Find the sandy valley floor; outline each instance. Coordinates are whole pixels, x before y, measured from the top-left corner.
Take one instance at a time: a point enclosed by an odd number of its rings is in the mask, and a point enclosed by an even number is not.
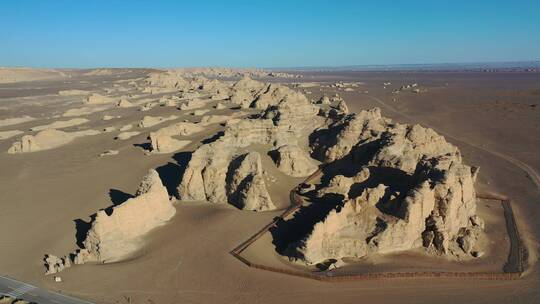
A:
[[[477,190],[501,193],[512,198],[520,230],[526,242],[530,266],[523,279],[514,281],[486,281],[467,279],[403,279],[340,283],[324,283],[247,268],[228,252],[270,221],[280,211],[256,213],[238,210],[230,206],[192,203],[176,204],[177,213],[170,223],[151,232],[142,251],[128,261],[103,265],[84,265],[71,268],[61,273],[63,283],[55,283],[51,276],[44,276],[43,257],[45,253],[61,254],[72,250],[77,240],[75,229],[80,220],[86,221],[98,210],[120,202],[134,193],[141,179],[150,168],[157,168],[168,189],[173,190],[179,182],[181,167],[187,162],[188,152],[220,129],[215,126],[193,137],[193,144],[176,153],[145,155],[148,133],[163,125],[140,129],[136,125],[145,116],[179,116],[173,121],[194,120],[198,118],[173,107],[156,107],[143,113],[137,108],[110,108],[84,115],[88,122],[66,127],[65,131],[98,130],[113,126],[118,130],[79,138],[59,148],[32,153],[6,154],[13,142],[34,127],[74,118],[61,116],[66,110],[81,108],[82,97],[77,95],[59,96],[58,91],[79,89],[116,97],[129,94],[142,103],[159,99],[163,94],[143,94],[127,84],[131,81],[140,81],[150,70],[121,70],[110,73],[88,73],[84,71],[66,71],[66,75],[32,81],[0,84],[0,132],[17,130],[22,132],[0,142],[0,274],[100,303],[457,303],[540,303],[540,267],[536,260],[540,228],[540,74],[520,72],[305,72],[303,78],[274,80],[284,82],[314,82],[320,85],[299,90],[310,92],[309,98],[317,99],[324,93],[331,95],[337,92],[346,100],[352,112],[379,106],[384,115],[399,122],[416,123],[433,128],[461,149],[466,163],[481,167]],[[277,201],[288,201],[288,192],[300,179],[290,178],[283,189],[272,189]],[[120,128],[130,123],[139,134],[126,140],[115,140]],[[325,86],[340,81],[362,83],[351,92]],[[417,82],[423,92],[417,94],[409,91],[391,93],[395,88]],[[10,124],[5,119],[26,116],[36,119]],[[99,157],[105,150],[119,150],[119,155]],[[109,120],[103,120],[104,115],[114,116]],[[215,113],[228,113],[226,108]]]

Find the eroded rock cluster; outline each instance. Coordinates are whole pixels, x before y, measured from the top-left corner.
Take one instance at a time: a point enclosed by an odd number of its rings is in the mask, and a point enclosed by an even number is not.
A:
[[[478,170],[463,164],[459,150],[431,129],[415,125],[399,124],[381,116],[379,108],[350,114],[347,104],[339,95],[323,96],[313,103],[303,94],[281,84],[269,84],[246,77],[233,82],[208,79],[199,72],[172,71],[152,73],[144,80],[144,92],[171,94],[162,96],[159,101],[144,103],[140,110],[150,110],[157,106],[172,106],[197,116],[198,122],[176,122],[149,133],[151,153],[169,153],[185,148],[192,143],[199,145],[183,165],[181,180],[176,189],[179,201],[201,201],[232,205],[242,210],[261,211],[274,210],[283,204],[272,199],[272,186],[283,178],[307,177],[315,172],[324,164],[320,183],[303,187],[301,193],[310,198],[308,208],[327,210],[324,216],[297,230],[307,232],[288,243],[280,253],[307,264],[316,264],[332,259],[390,253],[424,247],[427,252],[435,254],[478,256],[476,244],[484,225],[482,219],[477,217],[474,184]],[[136,250],[143,235],[166,222],[176,213],[157,172],[152,169],[143,180],[135,197],[117,206],[98,212],[82,243],[82,248],[65,257],[45,256],[47,273],[54,273],[72,265],[90,262],[110,262],[124,259]],[[57,137],[72,140],[65,132],[45,130],[14,145],[11,153],[31,151],[43,146],[41,138]],[[173,115],[167,117],[145,116],[138,124],[138,128],[149,128],[180,117]],[[190,138],[208,129],[218,130],[215,135],[200,142]],[[119,140],[138,135],[140,131],[128,131],[133,125],[120,127]],[[94,94],[88,97],[87,103],[94,104],[112,102]],[[117,107],[130,107],[136,105],[121,98]],[[210,102],[218,113],[210,113]]]
[[[459,150],[432,130],[418,125],[408,125],[395,123],[381,116],[379,109],[374,109],[344,116],[326,128],[318,130],[312,140],[313,155],[327,164],[327,182],[320,185],[315,194],[317,198],[337,202],[336,207],[327,214],[322,221],[316,223],[311,231],[301,239],[289,244],[285,254],[309,264],[321,263],[326,260],[348,257],[361,257],[375,253],[382,254],[424,247],[431,253],[457,255],[474,254],[474,243],[482,229],[481,219],[476,215],[476,199],[474,184],[478,170],[463,164]]]

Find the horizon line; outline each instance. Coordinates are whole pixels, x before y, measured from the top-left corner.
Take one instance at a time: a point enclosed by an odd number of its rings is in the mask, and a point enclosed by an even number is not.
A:
[[[337,65],[316,65],[294,66],[243,66],[211,65],[185,66],[105,66],[71,67],[45,66],[0,65],[0,69],[11,68],[47,69],[78,69],[82,70],[89,69],[186,69],[209,68],[249,69],[274,70],[282,70],[293,69],[291,70],[307,69],[311,70],[316,69],[335,69],[358,68],[367,68],[371,67],[375,68],[408,67],[431,67],[454,66],[461,66],[463,67],[476,65],[480,69],[482,65],[486,66],[495,65],[499,65],[498,68],[515,68],[540,67],[540,59],[533,60],[498,61],[474,61],[454,62],[408,63],[374,64],[359,64]],[[523,66],[528,64],[533,66]],[[492,66],[492,68],[497,68],[497,66]]]

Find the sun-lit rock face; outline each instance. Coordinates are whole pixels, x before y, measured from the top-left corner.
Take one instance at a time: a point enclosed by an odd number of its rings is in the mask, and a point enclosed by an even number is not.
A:
[[[267,190],[265,180],[262,175],[262,167],[246,177],[243,177],[245,189],[231,192],[226,190],[231,186],[227,178],[238,173],[234,171],[235,163],[243,154],[252,163],[260,163],[260,156],[258,161],[252,161],[256,158],[250,149],[250,145],[261,145],[267,147],[269,152],[284,146],[298,147],[299,141],[305,142],[308,135],[316,128],[323,125],[325,119],[318,116],[318,109],[309,102],[304,96],[289,89],[276,85],[267,86],[263,83],[245,77],[232,85],[233,94],[230,99],[233,103],[234,96],[240,92],[246,96],[245,103],[247,107],[256,108],[261,106],[261,114],[256,117],[250,117],[227,122],[222,135],[213,142],[202,145],[194,152],[182,178],[178,191],[181,200],[192,201],[208,201],[216,203],[230,203],[242,209],[254,210],[258,211],[275,209]],[[293,176],[299,176],[316,171],[316,162],[311,160],[307,151],[299,151],[300,148],[286,152],[287,148],[283,148],[283,155],[280,163],[284,173]],[[266,101],[257,105],[256,100],[267,100]],[[292,115],[293,110],[298,112]],[[276,91],[282,92],[277,95]]]
[[[151,230],[164,224],[175,215],[176,210],[169,199],[169,195],[156,170],[151,169],[141,182],[135,196],[122,203],[107,210],[99,210],[84,237],[81,248],[61,258],[47,254],[44,259],[47,274],[57,273],[75,264],[82,264],[90,262],[108,263],[124,260],[140,249],[142,237]]]
[[[280,146],[277,150],[273,151],[274,159],[275,163],[279,170],[286,174],[290,176],[299,177],[308,176],[315,172],[318,168],[317,164],[313,160],[306,152],[296,145],[291,145],[287,144],[287,145]]]
[[[374,253],[388,253],[423,247],[439,254],[457,254],[458,246],[467,247],[466,254],[471,252],[472,244],[481,229],[471,219],[476,218],[476,197],[474,187],[477,170],[463,164],[459,150],[429,128],[394,123],[382,117],[378,108],[356,114],[347,115],[330,125],[328,129],[318,131],[312,143],[314,154],[339,173],[317,189],[317,196],[322,199],[330,197],[337,205],[323,220],[315,224],[311,232],[303,238],[289,245],[285,254],[309,264],[319,263],[329,259],[337,259],[345,257],[360,257]]]
[[[143,94],[163,94],[157,98],[140,101],[133,96],[133,103],[123,98],[117,101],[90,94],[85,103],[96,104],[115,102],[118,107],[141,106],[139,110],[150,111],[157,107],[175,107],[171,116],[145,116],[138,124],[138,131],[128,131],[135,126],[131,123],[120,128],[116,139],[128,139],[152,127],[148,134],[152,153],[171,153],[193,144],[196,148],[183,166],[181,180],[177,187],[178,201],[203,201],[232,205],[242,210],[257,211],[273,210],[282,205],[271,199],[282,180],[309,176],[321,168],[322,175],[317,184],[305,184],[302,193],[310,198],[301,208],[311,208],[317,216],[292,229],[302,233],[289,239],[278,251],[293,259],[311,265],[334,259],[391,253],[424,247],[430,254],[475,255],[476,244],[484,224],[476,214],[476,197],[474,187],[477,170],[463,164],[459,150],[431,129],[416,125],[399,124],[381,116],[381,111],[377,108],[350,114],[347,104],[339,95],[321,97],[319,101],[311,101],[303,94],[283,85],[254,80],[247,75],[236,81],[210,80],[199,72],[191,73],[179,69],[152,73],[134,86]],[[81,249],[62,257],[46,255],[47,273],[56,273],[74,264],[121,261],[140,249],[140,239],[151,230],[167,222],[177,212],[156,170],[150,170],[141,183],[136,196],[119,205],[98,212],[83,240]],[[45,130],[33,135],[24,136],[10,148],[9,153],[29,152],[52,148],[67,143],[77,137],[101,132],[90,130],[71,132]],[[190,119],[157,129],[153,127],[189,114]],[[195,135],[208,130],[216,130],[215,134],[202,140]],[[108,127],[106,132],[113,132],[117,127]],[[98,108],[93,104],[82,109]]]
[[[109,215],[105,209],[98,212],[83,242],[84,248],[77,254],[76,263],[81,263],[90,261],[109,262],[120,260],[128,256],[137,250],[139,245],[139,238],[151,230],[162,225],[174,216],[176,209],[171,204],[167,190],[163,185],[157,172],[152,169],[143,179],[135,196],[120,205],[113,207]]]

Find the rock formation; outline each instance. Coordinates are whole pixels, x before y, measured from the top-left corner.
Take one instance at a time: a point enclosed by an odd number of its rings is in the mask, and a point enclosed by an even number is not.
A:
[[[139,122],[138,126],[141,128],[148,128],[164,122],[178,118],[176,115],[172,115],[168,117],[162,117],[144,116],[143,119]]]
[[[95,130],[90,130],[71,132],[65,132],[53,129],[47,129],[37,133],[36,135],[25,135],[18,141],[12,144],[8,151],[11,154],[33,152],[56,148],[66,144],[72,141],[76,138],[91,135],[96,135],[101,133]]]
[[[318,168],[314,161],[312,160],[306,152],[296,145],[288,145],[288,144],[280,147],[274,151],[273,156],[275,162],[278,169],[288,175],[296,177],[308,176],[315,172]]]
[[[112,207],[110,211],[100,210],[91,224],[91,227],[87,233],[83,242],[83,248],[77,250],[68,257],[59,258],[52,255],[46,255],[45,259],[46,273],[49,274],[58,272],[74,264],[83,264],[89,262],[95,262],[106,263],[118,261],[127,258],[140,248],[140,238],[151,230],[164,224],[174,216],[176,210],[171,203],[166,189],[156,171],[151,169],[143,179],[134,198],[129,199],[120,205]]]
[[[134,105],[128,100],[124,98],[123,98],[119,100],[117,104],[117,107],[124,108],[133,107]]]
[[[263,211],[276,209],[266,188],[260,156],[258,152],[250,152],[239,156],[231,163],[230,176],[227,181],[226,188],[229,201],[240,209],[256,211]]]
[[[343,116],[326,129],[318,131],[311,144],[315,155],[335,172],[344,172],[336,175],[318,189],[318,198],[333,194],[329,197],[337,206],[303,238],[289,245],[286,254],[309,264],[316,264],[326,260],[347,257],[360,257],[373,253],[381,254],[423,247],[429,252],[454,255],[469,254],[481,229],[479,224],[472,225],[481,221],[476,214],[476,200],[474,186],[477,170],[463,164],[458,149],[432,130],[418,125],[413,126],[394,123],[380,116],[380,110],[376,108],[371,110]]]
[[[90,105],[101,104],[105,104],[114,102],[114,99],[111,98],[97,93],[92,93],[92,94],[86,97],[83,103]]]
[[[267,86],[259,82],[246,77],[235,83],[232,87],[233,92],[244,92],[248,97],[246,103],[255,108],[259,107],[261,111],[260,117],[231,120],[231,116],[225,116],[221,119],[227,122],[223,135],[213,142],[201,146],[193,153],[178,189],[181,200],[192,201],[205,200],[216,203],[224,203],[228,202],[240,208],[252,210],[268,210],[275,207],[267,193],[265,182],[262,174],[250,174],[243,177],[245,189],[230,191],[230,185],[226,180],[231,176],[235,176],[235,169],[241,158],[250,163],[258,163],[253,160],[261,157],[249,152],[246,156],[246,147],[255,144],[268,146],[269,151],[275,150],[284,145],[298,145],[299,140],[303,142],[306,137],[316,128],[323,124],[324,118],[318,116],[318,109],[310,103],[304,95],[276,85]],[[289,172],[293,174],[302,174],[309,170],[308,157],[306,153],[301,154],[296,150],[284,157],[282,167],[290,166]],[[204,126],[210,123],[210,119],[203,117],[200,124]],[[298,164],[285,164],[290,161]],[[282,148],[285,154],[287,148]]]
[[[143,179],[137,191],[136,196],[119,205],[112,208],[112,212],[109,214],[104,210],[99,211],[93,222],[90,230],[89,230],[83,243],[84,247],[77,255],[83,262],[92,261],[98,261],[103,263],[116,261],[128,256],[137,249],[139,238],[154,228],[162,225],[175,215],[176,210],[171,203],[166,189],[163,185],[158,173],[154,170],[150,170]]]
[[[152,152],[157,153],[167,153],[180,150],[192,142],[189,140],[179,140],[172,137],[189,136],[200,132],[204,130],[204,127],[199,124],[188,122],[180,122],[160,129],[155,132],[150,133],[149,137],[151,144]]]

